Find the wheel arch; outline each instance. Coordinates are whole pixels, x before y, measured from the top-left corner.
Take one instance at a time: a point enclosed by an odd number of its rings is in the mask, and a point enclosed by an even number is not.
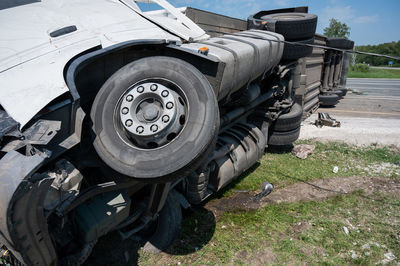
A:
[[[106,80],[122,67],[132,62],[142,58],[154,56],[167,56],[180,59],[189,63],[198,69],[208,79],[216,94],[219,87],[220,80],[219,76],[223,74],[224,64],[219,61],[216,57],[203,55],[170,43],[165,40],[135,40],[118,44],[102,49],[91,51],[75,58],[68,63],[64,72],[66,81],[74,102],[76,106],[81,105],[87,114],[89,110],[85,106],[86,104],[90,108],[91,103],[99,90]]]

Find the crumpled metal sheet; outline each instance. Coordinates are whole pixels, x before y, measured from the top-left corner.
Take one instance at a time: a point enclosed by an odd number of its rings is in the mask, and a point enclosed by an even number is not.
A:
[[[0,139],[5,135],[11,132],[18,130],[18,122],[17,122],[4,111],[2,110],[0,110]]]

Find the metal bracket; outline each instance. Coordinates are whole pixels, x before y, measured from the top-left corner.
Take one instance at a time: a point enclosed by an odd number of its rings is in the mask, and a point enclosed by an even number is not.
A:
[[[340,127],[341,125],[341,123],[335,119],[334,119],[327,113],[320,113],[322,112],[318,113],[318,119],[315,121],[315,125],[320,128],[324,126],[335,127]]]

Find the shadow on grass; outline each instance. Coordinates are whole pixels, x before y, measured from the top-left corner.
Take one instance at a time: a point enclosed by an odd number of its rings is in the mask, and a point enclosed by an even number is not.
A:
[[[183,214],[184,216],[182,223],[182,230],[181,234],[178,238],[168,249],[164,250],[165,253],[173,255],[185,255],[193,253],[205,246],[211,239],[214,234],[216,223],[215,218],[212,212],[202,207],[193,207],[193,209],[185,210]],[[111,232],[100,239],[94,248],[92,253],[84,265],[138,265],[139,252],[144,243],[142,239],[132,237],[123,241],[118,232]]]

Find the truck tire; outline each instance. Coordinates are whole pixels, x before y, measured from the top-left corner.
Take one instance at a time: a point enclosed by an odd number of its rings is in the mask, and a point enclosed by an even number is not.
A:
[[[173,242],[180,235],[182,224],[182,210],[179,202],[176,197],[176,193],[173,189],[169,194],[167,198],[164,206],[159,215],[157,219],[154,223],[152,229],[152,233],[148,240],[144,243],[143,250],[150,253],[158,253],[163,250],[169,247]]]
[[[343,49],[353,49],[354,47],[354,41],[349,40],[345,38],[328,38],[326,44],[329,47]]]
[[[296,60],[305,57],[309,56],[312,52],[313,47],[301,45],[302,44],[314,44],[314,37],[311,37],[313,38],[302,40],[296,40],[295,42],[301,43],[299,44],[293,44],[285,43],[282,58],[282,60]]]
[[[334,94],[327,94],[323,95],[319,95],[320,105],[323,106],[332,106],[336,105],[339,101],[340,97],[338,95]]]
[[[272,131],[278,131],[282,132],[289,131],[293,130],[299,127],[301,123],[303,111],[301,105],[296,103],[291,108],[289,112],[281,115],[278,118],[274,123],[272,129]]]
[[[262,16],[261,19],[267,21],[276,21],[275,28],[275,32],[283,35],[286,40],[290,40],[307,39],[313,37],[315,33],[317,24],[317,16],[313,14],[303,13],[294,13],[279,13]]]
[[[187,184],[185,196],[190,203],[196,205],[200,204],[207,195],[208,193],[208,183],[209,181],[210,169],[208,168],[199,173],[197,171],[192,173],[186,177]]]
[[[332,92],[332,93],[338,95],[340,99],[342,99],[344,95],[343,91],[338,89],[333,91]]]
[[[338,89],[341,90],[343,95],[343,97],[347,95],[347,88],[342,88]]]
[[[300,125],[299,127],[293,130],[284,132],[274,131],[270,134],[268,141],[268,145],[279,146],[284,146],[293,144],[298,138],[300,134]]]
[[[212,88],[207,79],[193,66],[179,59],[158,56],[137,60],[123,67],[109,78],[99,91],[94,101],[91,112],[92,128],[95,135],[94,146],[98,154],[106,164],[116,171],[127,176],[153,182],[167,182],[185,176],[194,171],[213,149],[210,145],[217,136],[219,125],[219,113],[217,101]]]

